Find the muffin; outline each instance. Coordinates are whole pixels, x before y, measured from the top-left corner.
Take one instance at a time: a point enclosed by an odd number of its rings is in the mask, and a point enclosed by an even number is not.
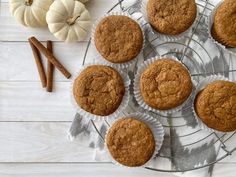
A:
[[[174,0],[176,1],[170,0],[149,0],[147,4],[147,16],[149,21],[151,25],[157,32],[162,33],[168,35],[177,35],[186,31],[192,25],[195,20],[197,13],[197,7],[195,1],[196,0]]]
[[[213,25],[211,29],[211,34],[214,39],[218,42],[227,47],[230,47],[228,46],[227,45],[217,34],[215,30],[215,26]]]
[[[187,69],[179,62],[172,59],[165,58],[157,60],[153,63],[148,66],[141,75],[140,80],[140,91],[145,103],[151,107],[155,109],[162,110],[167,110],[179,106],[187,100],[191,93],[192,89],[192,85],[191,78]]]
[[[217,80],[207,85],[203,90],[198,93],[195,99],[194,104],[195,111],[198,116],[202,121],[204,123],[209,127],[216,130],[224,132],[228,132],[236,130],[236,84],[232,82],[220,80]]]
[[[108,66],[100,65],[92,65],[83,70],[75,80],[73,86],[73,92],[75,100],[80,107],[84,110],[88,112],[96,115],[105,116],[112,114],[118,108],[122,101],[125,92],[125,88],[123,80],[120,74],[114,69]]]
[[[110,153],[114,160],[123,165],[131,167],[140,166],[144,165],[145,163],[151,159],[155,150],[155,140],[152,132],[150,128],[143,122],[133,118],[122,118],[115,122],[109,130],[106,137],[106,145]]]
[[[138,55],[141,51],[143,44],[143,34],[139,24],[132,19],[126,16],[118,15],[113,15],[106,17],[100,21],[96,28],[94,36],[95,44],[96,47],[99,53],[107,60],[113,63],[124,63],[129,61],[133,59],[138,56]]]
[[[211,29],[213,38],[220,43],[228,47],[232,47],[232,48],[236,47],[236,1],[234,0],[224,0],[222,4],[218,7],[214,16],[214,21]]]

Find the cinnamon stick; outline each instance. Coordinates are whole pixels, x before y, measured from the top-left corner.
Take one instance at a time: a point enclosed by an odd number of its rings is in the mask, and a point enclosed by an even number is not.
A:
[[[33,42],[32,44],[30,40],[29,43],[31,47],[35,60],[35,61],[38,71],[42,85],[42,87],[46,87],[47,83],[46,78],[46,76],[43,66],[40,54],[38,50],[33,44]]]
[[[54,68],[53,64],[49,61],[49,58],[47,61],[47,85],[46,89],[48,92],[52,92],[53,86],[53,74]],[[47,48],[53,55],[52,42],[52,41],[47,41]]]
[[[40,43],[35,37],[30,37],[32,38],[27,39],[32,42],[37,49],[44,54],[49,61],[62,73],[66,78],[70,78],[71,76],[71,75],[67,69],[57,60],[55,56]]]

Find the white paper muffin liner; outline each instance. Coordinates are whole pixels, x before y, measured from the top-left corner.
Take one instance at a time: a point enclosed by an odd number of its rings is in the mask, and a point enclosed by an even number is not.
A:
[[[137,20],[133,17],[127,13],[121,12],[113,12],[106,14],[101,17],[97,20],[95,22],[92,27],[91,37],[92,41],[92,44],[98,53],[101,57],[99,59],[103,61],[105,63],[115,67],[120,68],[122,69],[127,68],[134,64],[141,55],[143,51],[145,44],[145,37],[144,30],[142,26],[138,20]],[[100,54],[95,45],[95,34],[96,28],[100,21],[105,18],[112,15],[121,16],[126,16],[130,18],[136,22],[137,22],[142,32],[143,38],[143,44],[139,54],[136,57],[129,61],[122,63],[113,63],[107,60]]]
[[[206,86],[214,81],[219,80],[230,81],[229,79],[221,75],[213,75],[209,76],[205,78],[200,82],[196,88],[196,91],[194,95],[194,101],[195,99],[198,93],[206,87]],[[194,102],[193,100],[192,107],[192,112],[193,110],[194,117],[196,120],[200,128],[206,130],[210,132],[214,132],[213,131],[217,133],[226,133],[224,132],[223,132],[213,129],[209,127],[200,119],[195,111],[195,109]]]
[[[208,34],[212,42],[214,43],[225,51],[233,55],[236,55],[236,48],[228,48],[219,42],[215,40],[211,33],[212,26],[214,22],[214,18],[216,11],[223,2],[224,1],[220,1],[215,7],[210,14],[210,16],[208,18]]]
[[[172,59],[179,62],[180,63],[188,70],[178,59],[172,56],[173,57],[154,57],[145,61],[141,64],[140,65],[135,76],[133,88],[134,92],[134,96],[138,104],[145,109],[149,111],[151,111],[155,113],[166,113],[170,114],[176,112],[180,110],[184,107],[191,97],[193,92],[193,88],[192,91],[188,98],[180,105],[176,107],[171,109],[163,110],[153,108],[150,106],[145,102],[141,93],[140,86],[140,79],[143,72],[152,64],[156,61],[160,59],[162,59],[167,58]],[[194,83],[191,77],[192,84],[194,85]],[[189,74],[190,76],[190,73]]]
[[[110,153],[106,145],[107,144],[106,141],[107,135],[109,131],[109,128],[106,133],[104,146],[106,151],[108,154],[113,163],[120,166],[130,168],[145,167],[149,165],[151,161],[159,151],[160,150],[163,143],[164,137],[164,129],[161,123],[155,118],[147,114],[139,113],[132,113],[121,118],[133,118],[141,121],[145,123],[151,130],[153,134],[155,142],[155,149],[153,154],[151,158],[144,164],[140,166],[134,167],[124,166],[126,165],[121,164],[114,159]],[[113,124],[120,119],[120,118],[113,122]],[[111,126],[112,128],[112,125]]]
[[[147,4],[149,0],[142,0],[141,7],[141,12],[143,15],[145,21],[149,23],[151,30],[152,28],[152,33],[157,35],[162,41],[172,42],[183,39],[183,38],[189,34],[194,27],[197,22],[197,20],[199,16],[198,10],[199,12],[198,6],[197,9],[196,17],[195,19],[191,26],[185,31],[177,35],[169,35],[157,32],[151,25],[149,22],[146,8],[147,6]]]
[[[81,67],[77,73],[76,77],[73,78],[71,85],[71,100],[72,104],[76,109],[77,113],[78,113],[83,116],[90,120],[99,121],[107,120],[117,118],[122,111],[127,107],[129,100],[130,96],[129,89],[130,82],[131,82],[129,77],[128,74],[127,74],[120,69],[110,65],[100,62],[96,62],[88,64],[87,64]],[[123,80],[125,89],[125,93],[119,106],[116,110],[116,111],[109,115],[105,116],[96,115],[86,111],[79,106],[76,101],[74,97],[73,91],[73,87],[75,79],[79,76],[81,72],[89,66],[93,66],[94,65],[100,65],[109,66],[115,69],[121,76]]]

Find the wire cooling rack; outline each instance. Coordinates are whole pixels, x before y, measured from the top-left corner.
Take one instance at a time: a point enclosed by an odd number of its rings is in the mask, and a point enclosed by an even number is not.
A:
[[[148,111],[146,111],[139,107],[133,97],[132,86],[131,87],[131,94],[132,98],[124,115],[130,112],[135,112],[139,111],[144,112],[158,118],[163,125],[165,130],[165,139],[162,147],[160,151],[153,160],[150,166],[144,168],[151,170],[167,172],[181,172],[194,170],[209,166],[231,155],[236,149],[236,145],[232,143],[232,139],[236,137],[236,132],[226,133],[219,133],[212,131],[208,131],[200,129],[193,115],[191,107],[193,99],[192,97],[183,109],[173,114],[158,114]],[[138,63],[154,56],[174,56],[180,60],[189,70],[194,84],[196,87],[200,80],[209,75],[216,74],[223,75],[236,82],[235,78],[236,70],[232,68],[233,64],[232,65],[233,60],[236,60],[236,56],[233,56],[222,50],[211,41],[207,32],[207,19],[216,4],[213,4],[205,0],[197,0],[196,2],[200,13],[193,29],[189,35],[188,35],[182,40],[174,42],[167,42],[159,40],[158,36],[153,33],[148,23],[144,21],[140,12],[141,1],[139,0],[130,6],[124,6],[124,0],[119,0],[107,13],[115,11],[120,11],[127,12],[138,20],[139,20],[145,30],[146,43],[143,53],[143,57],[140,58],[133,68],[126,71],[132,79],[137,69]],[[89,61],[94,52],[90,38],[84,57],[83,64]],[[91,122],[100,137],[104,140],[103,134],[97,127],[96,122],[92,121]],[[109,126],[111,123],[106,121],[105,123]]]

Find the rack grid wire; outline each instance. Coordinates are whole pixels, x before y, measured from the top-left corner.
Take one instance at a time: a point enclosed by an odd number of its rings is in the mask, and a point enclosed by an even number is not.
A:
[[[170,114],[159,114],[144,110],[138,106],[134,98],[132,97],[127,109],[123,114],[126,115],[130,112],[136,112],[138,111],[145,112],[159,119],[165,130],[165,137],[163,145],[160,151],[156,156],[151,166],[145,167],[146,169],[165,172],[181,172],[194,170],[213,165],[215,163],[231,155],[236,149],[236,145],[232,144],[231,140],[236,137],[236,132],[226,133],[218,133],[218,132],[202,130],[198,126],[191,109],[193,98],[192,96],[189,102],[182,109],[176,113]],[[197,0],[196,2],[198,7],[199,15],[191,33],[182,40],[171,42],[160,41],[158,35],[153,33],[149,24],[145,21],[140,13],[141,0],[137,0],[135,3],[128,7],[123,6],[124,0],[119,0],[107,13],[119,10],[120,11],[128,13],[140,21],[145,31],[146,42],[142,58],[137,62],[133,68],[126,70],[127,74],[133,79],[139,63],[155,56],[160,56],[164,57],[173,56],[180,60],[188,69],[193,79],[193,82],[196,87],[200,80],[205,77],[214,74],[220,74],[233,80],[236,70],[232,68],[232,59],[236,60],[236,57],[228,54],[216,45],[212,43],[208,36],[207,29],[207,18],[215,6],[207,0]],[[94,51],[90,38],[84,55],[83,66]],[[96,122],[90,121],[103,141],[104,137],[97,127]],[[108,127],[112,122],[105,121]],[[131,85],[131,93],[132,91],[132,83]]]

